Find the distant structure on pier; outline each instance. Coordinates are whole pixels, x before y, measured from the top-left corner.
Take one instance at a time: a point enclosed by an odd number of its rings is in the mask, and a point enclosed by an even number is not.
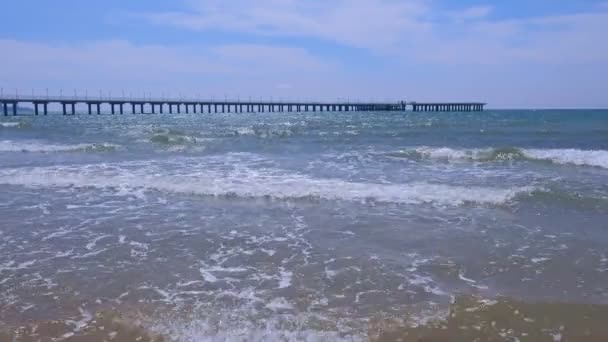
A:
[[[257,101],[225,100],[221,101],[209,100],[197,100],[138,98],[114,98],[64,97],[6,96],[2,95],[0,99],[0,106],[4,116],[9,116],[9,108],[13,115],[17,115],[19,106],[23,104],[32,104],[34,115],[48,115],[48,104],[60,104],[63,115],[76,115],[76,104],[82,104],[86,106],[88,114],[102,114],[102,107],[112,114],[122,114],[126,112],[134,114],[177,113],[244,113],[267,112],[337,112],[360,111],[407,111],[409,106],[415,112],[460,112],[483,111],[486,103],[467,102],[461,103],[426,103],[401,101],[396,103],[384,102],[318,102],[296,101]]]

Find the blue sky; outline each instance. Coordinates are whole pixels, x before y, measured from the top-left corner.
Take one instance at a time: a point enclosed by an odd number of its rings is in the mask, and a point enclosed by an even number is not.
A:
[[[103,1],[57,0],[53,1],[21,0],[4,3],[0,34],[0,86],[4,91],[43,94],[48,88],[51,93],[63,92],[129,94],[151,93],[155,95],[254,98],[399,100],[436,101],[487,101],[493,107],[608,107],[607,85],[608,73],[608,2],[591,0],[485,0],[261,0],[107,0]]]

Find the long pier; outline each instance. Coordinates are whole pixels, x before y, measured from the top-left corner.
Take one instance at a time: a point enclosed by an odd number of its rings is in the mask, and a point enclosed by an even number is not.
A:
[[[48,115],[50,104],[59,104],[62,115],[77,115],[76,105],[80,104],[85,106],[88,114],[102,114],[102,107],[108,109],[107,114],[129,114],[198,113],[245,113],[268,112],[338,112],[361,111],[407,111],[409,106],[414,112],[429,111],[443,111],[447,112],[458,111],[484,111],[485,103],[468,102],[464,103],[424,103],[400,101],[396,102],[351,102],[347,101],[327,102],[285,101],[198,100],[139,98],[126,98],[122,97],[110,98],[68,97],[0,96],[0,108],[4,116],[9,116],[9,106],[13,116],[18,115],[18,109],[21,104],[31,104],[35,115]]]

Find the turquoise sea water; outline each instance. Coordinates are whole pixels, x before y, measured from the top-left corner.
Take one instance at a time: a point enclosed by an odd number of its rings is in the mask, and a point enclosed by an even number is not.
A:
[[[96,340],[91,333],[105,320],[95,314],[121,318],[122,325],[102,330],[116,338],[137,326],[148,334],[158,334],[169,341],[230,340],[353,340],[380,339],[390,331],[406,337],[413,329],[448,321],[458,304],[464,314],[496,310],[512,319],[513,314],[538,303],[539,316],[565,311],[604,310],[608,294],[608,111],[488,111],[480,113],[291,113],[235,114],[25,116],[0,118],[0,330],[13,337],[22,326],[21,340],[45,338]],[[565,318],[530,322],[525,333],[521,330],[475,328],[485,317],[462,321],[466,329],[508,340],[533,336],[548,340],[597,327],[590,313],[588,322]]]

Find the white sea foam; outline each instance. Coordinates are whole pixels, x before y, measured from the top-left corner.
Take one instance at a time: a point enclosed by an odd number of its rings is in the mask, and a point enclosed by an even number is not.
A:
[[[24,141],[14,141],[6,140],[0,142],[0,152],[37,152],[41,153],[62,152],[93,151],[107,151],[119,148],[119,146],[117,145],[107,143],[91,144],[57,144],[34,140]]]
[[[303,325],[294,317],[293,322],[289,322],[289,316],[285,315],[275,318],[264,320],[264,324],[257,325],[253,323],[243,322],[232,322],[231,316],[227,315],[226,320],[219,320],[220,324],[214,321],[205,319],[183,322],[172,319],[146,324],[150,330],[166,337],[170,341],[178,342],[235,341],[304,341],[308,342],[337,341],[366,341],[365,336],[349,333],[345,333],[338,331],[324,331],[312,329],[288,329],[284,326],[294,325],[299,326]]]
[[[21,122],[0,122],[0,128],[17,128],[22,126]]]
[[[605,168],[608,168],[608,151],[604,150],[590,150],[568,149],[524,149],[523,151],[526,156],[530,158],[544,160],[548,160],[555,163],[562,164],[567,164],[593,166]]]
[[[249,127],[240,127],[235,129],[235,133],[236,133],[239,135],[254,135],[256,134],[253,128]]]
[[[415,151],[424,157],[435,159],[446,159],[450,160],[459,159],[470,159],[475,157],[481,150],[458,150],[446,147],[435,148],[427,147],[420,147],[415,149]]]
[[[304,174],[287,172],[277,169],[259,169],[241,165],[229,172],[223,170],[212,163],[200,163],[200,160],[182,160],[175,165],[157,165],[161,162],[134,164],[98,164],[79,166],[59,166],[0,170],[0,184],[7,184],[40,187],[64,187],[110,189],[124,195],[146,191],[154,191],[209,196],[233,196],[246,198],[338,200],[360,202],[376,202],[406,204],[430,204],[442,206],[455,206],[470,203],[498,205],[510,202],[519,195],[532,192],[535,188],[529,187],[495,188],[496,187],[459,186],[422,182],[384,184],[346,181],[340,179],[314,178]],[[175,171],[158,172],[166,167]]]
[[[423,146],[410,149],[406,149],[393,153],[388,153],[388,157],[403,158],[419,158],[452,161],[490,161],[503,160],[524,159],[543,160],[552,162],[558,164],[570,164],[582,166],[592,166],[608,168],[608,151],[602,150],[558,149],[528,149],[507,147],[506,148],[457,149],[446,147],[427,147]]]
[[[279,285],[278,289],[282,289],[290,287],[292,283],[293,272],[289,271],[285,271],[282,267],[280,273]]]

